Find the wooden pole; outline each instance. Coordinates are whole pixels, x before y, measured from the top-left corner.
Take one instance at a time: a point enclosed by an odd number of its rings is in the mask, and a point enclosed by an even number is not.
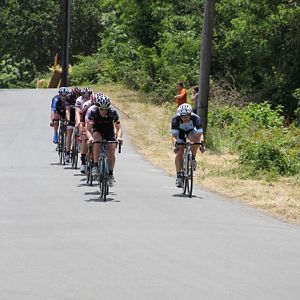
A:
[[[200,56],[200,69],[199,92],[199,99],[197,109],[197,114],[201,117],[203,121],[203,125],[204,133],[206,133],[207,127],[208,109],[209,87],[210,68],[211,60],[212,45],[213,29],[213,25],[215,8],[215,4],[216,0],[206,0],[205,2],[203,22],[202,33],[201,49]]]

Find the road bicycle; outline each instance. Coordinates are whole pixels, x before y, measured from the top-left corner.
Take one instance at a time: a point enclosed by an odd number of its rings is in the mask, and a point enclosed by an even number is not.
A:
[[[59,157],[59,163],[65,165],[66,161],[65,162],[66,150],[66,139],[65,135],[67,128],[66,122],[64,119],[60,119],[62,120],[59,120],[58,141],[58,145],[57,149]]]
[[[110,141],[104,140],[97,142],[93,142],[101,144],[101,153],[98,164],[99,170],[98,183],[100,192],[100,196],[104,201],[105,203],[108,193],[109,195],[109,171],[108,167],[107,150],[107,145],[110,144],[119,144],[119,149],[118,151],[120,154],[121,150],[121,144],[116,141]]]
[[[194,167],[192,161],[192,157],[191,146],[196,145],[203,145],[203,143],[199,142],[181,142],[175,144],[180,145],[184,145],[183,164],[182,169],[181,173],[182,173],[183,184],[182,186],[183,194],[187,194],[190,197],[192,197],[193,185],[193,177]]]
[[[72,139],[71,146],[72,144],[71,153],[71,161],[72,167],[73,169],[77,169],[78,161],[79,151],[80,153],[79,144],[79,132],[78,128],[75,128],[73,131]]]

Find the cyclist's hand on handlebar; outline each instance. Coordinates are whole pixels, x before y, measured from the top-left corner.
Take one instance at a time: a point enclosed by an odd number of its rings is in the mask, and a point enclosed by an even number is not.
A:
[[[204,143],[205,142],[201,142],[199,149],[201,153],[204,153],[206,150]]]
[[[177,144],[176,142],[173,148],[173,152],[176,154],[177,153],[179,149]]]
[[[93,137],[90,137],[87,141],[88,144],[92,144],[94,141]]]
[[[120,138],[118,139],[117,140],[120,145],[123,145],[123,139]]]

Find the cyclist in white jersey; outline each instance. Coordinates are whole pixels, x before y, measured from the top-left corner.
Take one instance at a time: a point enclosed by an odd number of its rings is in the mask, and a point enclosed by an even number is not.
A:
[[[192,164],[195,171],[196,167],[196,156],[198,148],[202,153],[205,151],[204,142],[204,137],[201,118],[197,114],[193,113],[191,105],[184,103],[178,107],[177,113],[172,119],[172,143],[174,148],[174,152],[176,155],[175,160],[175,164],[177,175],[176,182],[176,186],[180,188],[183,182],[181,173],[183,161],[184,147],[185,146],[176,144],[186,142],[186,137],[188,137],[191,142],[196,142],[201,143],[200,147],[197,145],[192,145],[191,149],[192,153]]]
[[[82,162],[80,170],[81,173],[85,173],[86,167],[86,155],[88,151],[86,140],[85,131],[84,126],[85,128],[84,120],[82,120],[81,115],[83,107],[85,102],[89,101],[92,93],[91,89],[87,87],[81,89],[81,97],[77,98],[75,106],[76,112],[76,117],[75,115],[76,121],[76,127],[80,129],[79,130],[81,137],[81,145],[80,149],[81,155],[81,162]]]

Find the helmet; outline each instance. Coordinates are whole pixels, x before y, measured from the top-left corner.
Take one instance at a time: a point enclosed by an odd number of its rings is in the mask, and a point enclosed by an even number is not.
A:
[[[79,87],[75,87],[71,90],[71,94],[77,97],[79,97],[81,93],[81,89]]]
[[[88,87],[84,87],[86,88],[82,88],[81,91],[81,95],[89,95],[89,97],[92,93],[92,90]]]
[[[96,97],[96,103],[97,107],[106,109],[109,108],[110,104],[111,104],[110,100],[107,96],[102,93],[98,93]]]
[[[69,90],[68,87],[60,87],[58,91],[59,95],[63,96],[67,96],[65,95],[69,94]]]
[[[183,104],[182,104],[178,107],[177,111],[177,115],[178,113],[181,117],[182,116],[188,115],[192,113],[192,109],[191,105],[190,105],[186,103]]]
[[[89,98],[91,99],[93,104],[96,104],[97,96],[97,94],[96,93],[92,93],[91,97]]]

